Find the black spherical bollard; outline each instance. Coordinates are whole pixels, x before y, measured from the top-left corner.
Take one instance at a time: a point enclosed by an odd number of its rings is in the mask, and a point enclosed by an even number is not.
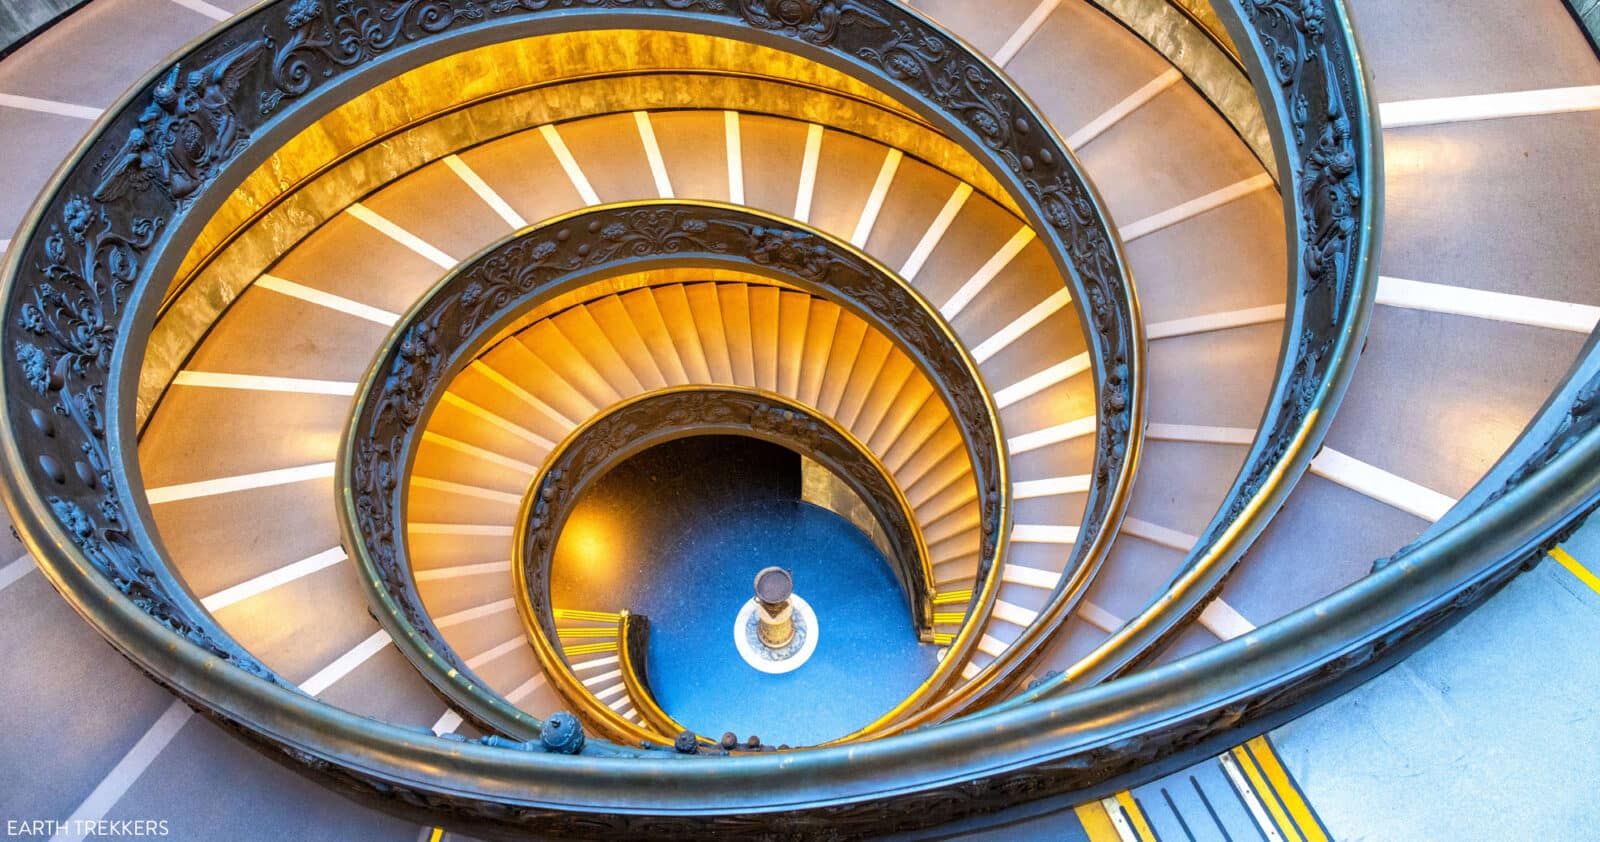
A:
[[[737,747],[738,741],[736,736],[732,731],[723,733],[720,741],[720,745],[722,749],[730,751]]]
[[[692,731],[686,730],[677,735],[674,742],[674,749],[680,753],[689,754],[694,754],[698,752],[698,736]]]
[[[570,713],[563,711],[552,714],[543,724],[540,734],[540,742],[546,751],[559,754],[574,755],[582,751],[586,741],[582,726],[578,719]]]

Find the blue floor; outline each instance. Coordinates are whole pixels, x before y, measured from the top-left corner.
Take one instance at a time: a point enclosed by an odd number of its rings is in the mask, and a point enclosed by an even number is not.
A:
[[[706,437],[682,440],[647,451],[614,470],[586,494],[572,520],[582,526],[563,534],[551,580],[557,606],[606,610],[625,608],[651,618],[650,679],[660,705],[684,726],[714,737],[731,730],[742,738],[755,734],[768,744],[809,744],[841,736],[875,719],[914,689],[933,670],[936,649],[915,639],[904,593],[885,559],[861,531],[834,513],[799,501],[799,459],[782,448],[738,437]],[[735,649],[732,628],[737,611],[751,596],[754,573],[773,564],[793,571],[796,592],[815,609],[820,624],[817,651],[803,667],[784,675],[763,674],[746,664]],[[578,546],[584,531],[611,539]]]

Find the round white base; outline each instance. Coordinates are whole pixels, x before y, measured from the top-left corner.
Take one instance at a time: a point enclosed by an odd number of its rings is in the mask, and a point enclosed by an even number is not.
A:
[[[772,650],[761,643],[756,631],[758,606],[754,597],[746,602],[737,615],[733,629],[734,643],[743,660],[758,671],[769,674],[781,674],[794,671],[808,661],[817,647],[819,626],[816,614],[805,600],[793,594],[791,600],[797,640],[783,650]]]

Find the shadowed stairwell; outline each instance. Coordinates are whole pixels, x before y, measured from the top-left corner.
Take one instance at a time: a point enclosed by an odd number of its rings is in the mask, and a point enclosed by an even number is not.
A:
[[[800,456],[782,447],[746,438],[704,435],[655,446],[615,468],[582,496],[562,533],[552,572],[552,596],[556,607],[614,605],[650,617],[650,672],[658,703],[679,722],[704,734],[758,735],[765,743],[803,745],[838,738],[870,722],[907,694],[932,668],[937,647],[919,643],[894,572],[864,532],[837,514],[801,500]],[[732,629],[737,610],[750,598],[754,574],[771,565],[792,571],[798,592],[815,609],[821,626],[817,652],[797,671],[780,675],[762,674],[744,662],[734,648]]]

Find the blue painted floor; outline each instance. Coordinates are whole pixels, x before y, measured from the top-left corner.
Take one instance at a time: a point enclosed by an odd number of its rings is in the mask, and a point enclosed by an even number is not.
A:
[[[613,470],[586,494],[561,538],[552,575],[552,592],[557,606],[598,610],[626,609],[649,616],[652,626],[649,662],[650,680],[662,708],[687,727],[714,737],[731,730],[742,738],[755,734],[768,744],[809,744],[841,736],[875,719],[914,689],[934,668],[936,648],[916,640],[904,594],[886,560],[860,530],[831,512],[799,501],[799,457],[780,447],[737,437],[703,437],[682,440],[651,449]],[[819,615],[818,648],[806,665],[785,675],[765,675],[746,664],[733,646],[733,623],[738,611],[751,595],[755,572],[772,564],[793,571],[797,592]]]

